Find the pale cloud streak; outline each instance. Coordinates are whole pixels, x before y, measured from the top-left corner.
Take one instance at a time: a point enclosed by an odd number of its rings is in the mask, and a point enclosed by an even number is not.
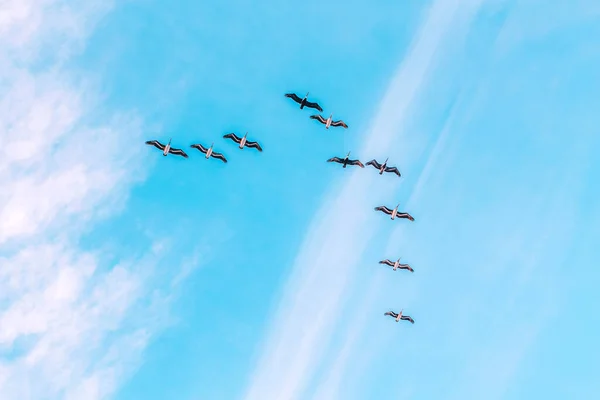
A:
[[[398,386],[394,398],[404,398],[406,385],[413,388],[414,398],[434,398],[442,395],[448,398],[503,398],[513,386],[523,360],[551,320],[559,316],[564,294],[558,268],[564,261],[574,238],[577,204],[585,177],[585,167],[591,159],[589,148],[594,148],[587,122],[579,120],[580,109],[572,115],[561,110],[560,102],[554,103],[552,97],[541,99],[529,90],[528,83],[518,81],[523,98],[509,100],[513,109],[535,104],[540,113],[526,113],[528,132],[520,126],[518,119],[508,124],[515,131],[505,132],[502,137],[506,142],[517,142],[522,138],[553,138],[549,145],[542,140],[523,158],[510,159],[510,148],[474,150],[472,144],[484,129],[484,124],[475,126],[464,115],[444,130],[432,151],[407,204],[430,214],[420,222],[432,236],[407,236],[401,227],[394,227],[387,244],[387,253],[406,247],[416,254],[430,252],[446,255],[423,257],[435,261],[436,276],[427,275],[435,284],[418,282],[417,275],[406,278],[417,287],[416,295],[403,293],[397,307],[414,303],[427,320],[409,328],[414,337],[394,327],[384,330],[374,322],[376,315],[366,324],[365,312],[372,314],[396,299],[386,295],[396,284],[395,277],[384,278],[376,273],[365,290],[365,283],[361,282],[361,308],[353,311],[356,317],[348,325],[346,339],[318,393],[318,399],[348,398],[349,391],[340,394],[340,382],[353,382],[344,370],[351,369],[355,377],[371,370],[371,360],[389,352],[386,365],[398,375]],[[498,79],[490,88],[478,80],[474,86],[488,88],[486,95],[470,99],[465,105],[482,111],[493,110],[502,86],[513,82]],[[555,142],[560,144],[560,161],[542,167]],[[482,182],[489,182],[497,197],[486,196]],[[452,246],[446,246],[433,238],[443,232]],[[551,119],[560,122],[560,127],[541,128]],[[501,39],[513,36],[506,28],[500,31]],[[561,131],[564,126],[576,132],[574,136]],[[528,19],[523,16],[509,15],[508,20]],[[453,355],[448,360],[436,353]],[[503,52],[506,41],[498,43]],[[434,328],[440,335],[431,335]]]
[[[342,309],[344,297],[358,260],[373,234],[373,229],[368,229],[369,215],[364,211],[372,208],[369,195],[378,175],[349,172],[347,180],[336,193],[332,194],[315,217],[296,260],[278,310],[264,344],[264,351],[245,396],[246,400],[280,398],[292,399],[299,398],[320,362]],[[409,139],[402,132],[420,87],[435,64],[437,51],[457,12],[461,9],[460,1],[437,1],[431,7],[419,28],[404,60],[395,75],[381,104],[361,152],[365,154],[380,155],[385,154],[389,148],[404,139]],[[412,161],[411,150],[423,144],[413,142],[403,148],[398,157]],[[377,191],[388,195],[394,193],[397,183]],[[344,227],[332,234],[333,227]]]

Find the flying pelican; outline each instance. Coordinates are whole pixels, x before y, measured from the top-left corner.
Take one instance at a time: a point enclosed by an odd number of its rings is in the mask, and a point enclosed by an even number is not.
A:
[[[191,147],[197,149],[201,152],[205,154],[207,160],[210,156],[211,157],[222,160],[225,163],[227,163],[227,159],[225,158],[223,154],[215,152],[213,150],[214,143],[207,149],[200,144],[192,144]]]
[[[380,261],[379,264],[385,264],[391,266],[395,272],[398,269],[405,269],[411,271],[409,272],[414,272],[414,271],[409,264],[401,264],[400,262],[400,258],[394,262],[390,261],[392,260],[387,259]]]
[[[385,172],[390,172],[394,173],[400,177],[401,175],[399,171],[396,167],[387,167],[387,163],[388,159],[387,158],[383,164],[379,164],[375,159],[372,160],[366,163],[366,165],[371,165],[375,168],[379,170],[379,174],[382,175],[384,171]]]
[[[314,115],[310,116],[311,119],[315,119],[322,123],[323,125],[324,123],[327,130],[330,126],[337,127],[337,126],[341,126],[345,128],[349,128],[348,127],[342,120],[334,121],[332,119],[332,114],[327,118],[329,119],[325,119],[320,115]]]
[[[241,138],[240,138],[233,133],[230,133],[223,136],[225,138],[226,138],[230,139],[239,144],[239,148],[242,149],[245,147],[255,148],[262,153],[262,149],[260,145],[256,142],[248,141],[247,138],[247,131],[246,134]]]
[[[377,211],[385,212],[383,213],[390,215],[392,220],[396,218],[403,218],[411,220],[409,221],[414,221],[414,219],[410,214],[402,212],[398,212],[398,210],[399,204],[392,210],[384,206],[375,207],[376,212]]]
[[[401,320],[406,320],[414,324],[414,320],[409,316],[406,316],[402,315],[402,311],[404,310],[401,310],[400,313],[396,313],[393,311],[389,311],[383,314],[386,316],[390,316],[394,318],[395,318],[396,322],[398,322]]]
[[[334,157],[327,160],[327,162],[334,162],[338,163],[343,164],[343,168],[346,168],[347,165],[351,165],[355,166],[356,165],[364,169],[364,165],[358,160],[353,160],[349,159],[350,152],[348,152],[348,153],[344,159],[342,159],[338,157]]]
[[[285,94],[285,97],[291,98],[291,99],[300,104],[300,109],[303,109],[304,107],[316,109],[321,112],[323,112],[323,110],[319,104],[315,102],[311,102],[307,101],[309,93],[307,93],[305,97],[302,99],[300,97],[293,93],[287,93],[289,94]]]
[[[179,155],[188,158],[188,156],[183,150],[174,148],[171,147],[171,138],[166,146],[162,144],[156,140],[146,141],[145,143],[149,145],[152,145],[159,149],[163,151],[163,156],[167,156],[168,152],[175,155]]]

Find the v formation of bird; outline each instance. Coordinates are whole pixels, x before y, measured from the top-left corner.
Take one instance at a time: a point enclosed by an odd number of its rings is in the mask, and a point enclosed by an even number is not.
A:
[[[364,164],[358,159],[350,159],[350,151],[344,158],[336,157],[332,157],[326,161],[341,164],[344,169],[349,165],[364,168],[365,166],[371,166],[378,171],[380,176],[385,172],[394,174],[401,178],[401,174],[397,167],[388,166],[388,158],[381,165],[377,160],[373,159]],[[262,153],[262,148],[257,141],[251,141],[247,139],[247,131],[242,138],[233,133],[228,133],[223,136],[224,139],[229,139],[238,144],[239,149],[250,148],[255,149]],[[164,156],[170,154],[182,156],[187,159],[188,155],[185,151],[171,146],[171,138],[166,145],[156,140],[151,140],[144,142],[148,145],[151,145],[161,150]],[[312,102],[308,100],[309,92],[302,98],[293,93],[288,93],[284,95],[300,105],[299,109],[309,108],[317,110],[322,113],[324,109],[316,102]],[[197,143],[190,146],[204,154],[206,159],[213,158],[220,160],[225,163],[229,162],[222,153],[214,151],[214,142],[208,148],[201,144]],[[309,116],[310,118],[319,122],[324,125],[326,129],[333,127],[342,127],[346,129],[349,127],[343,120],[333,120],[333,113],[326,118],[319,114]],[[397,219],[406,219],[414,222],[414,218],[408,213],[399,211],[399,204],[393,209],[383,206],[375,207],[375,211],[380,211],[390,216],[392,220]],[[395,261],[385,259],[378,263],[389,266],[395,271],[401,269],[415,272],[409,264],[401,264],[399,258]],[[393,317],[396,321],[405,320],[414,324],[414,320],[409,316],[403,315],[403,309],[398,313],[391,311],[385,312],[384,315]]]

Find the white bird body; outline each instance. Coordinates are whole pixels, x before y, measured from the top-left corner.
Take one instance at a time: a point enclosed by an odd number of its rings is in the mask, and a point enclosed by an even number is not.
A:
[[[332,119],[332,114],[329,115],[331,116],[327,119],[325,127],[327,128],[325,129],[329,129],[330,125],[331,127]]]
[[[171,139],[170,139],[163,152],[163,156],[167,156],[167,155],[169,152],[171,145],[170,146],[171,142]]]
[[[393,210],[391,215],[391,219],[394,220],[398,212],[399,204],[398,204],[394,210]]]
[[[386,169],[388,159],[386,159],[384,163],[382,165],[380,169],[380,175],[382,175],[385,170],[385,167]]]
[[[241,140],[239,146],[240,149],[244,149],[243,148],[247,140],[247,131],[246,133],[242,139]]]
[[[396,322],[399,322],[401,320],[402,314],[402,309],[398,314],[398,316],[396,318]]]
[[[211,155],[213,151],[213,149],[214,143],[213,143],[206,153],[206,159],[208,159]]]
[[[400,258],[394,263],[393,269],[395,272],[398,268],[400,263]]]

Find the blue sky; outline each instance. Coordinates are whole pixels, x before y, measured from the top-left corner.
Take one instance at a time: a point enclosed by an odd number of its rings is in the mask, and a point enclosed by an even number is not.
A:
[[[600,53],[593,39],[599,35],[600,6],[591,1],[545,3],[540,1],[320,2],[309,0],[288,5],[263,2],[221,1],[217,6],[191,1],[128,0],[121,1],[9,0],[0,16],[0,134],[3,142],[0,183],[0,397],[26,399],[433,399],[596,398],[600,393],[598,381],[600,321],[593,312],[598,306],[597,242],[600,236],[598,126]],[[282,94],[309,92],[330,113],[348,123],[349,129],[326,130]],[[350,152],[363,161],[387,158],[402,171],[402,178],[327,164],[324,160]],[[393,221],[372,211],[374,206],[400,203],[417,221]],[[231,130],[260,142],[265,151],[240,150],[221,136]],[[164,157],[144,140],[169,141],[190,153],[190,158]],[[188,145],[213,143],[230,161],[206,160]],[[400,257],[414,267],[414,274],[386,269],[376,262]],[[382,315],[390,309],[413,316],[415,324],[398,323]]]

